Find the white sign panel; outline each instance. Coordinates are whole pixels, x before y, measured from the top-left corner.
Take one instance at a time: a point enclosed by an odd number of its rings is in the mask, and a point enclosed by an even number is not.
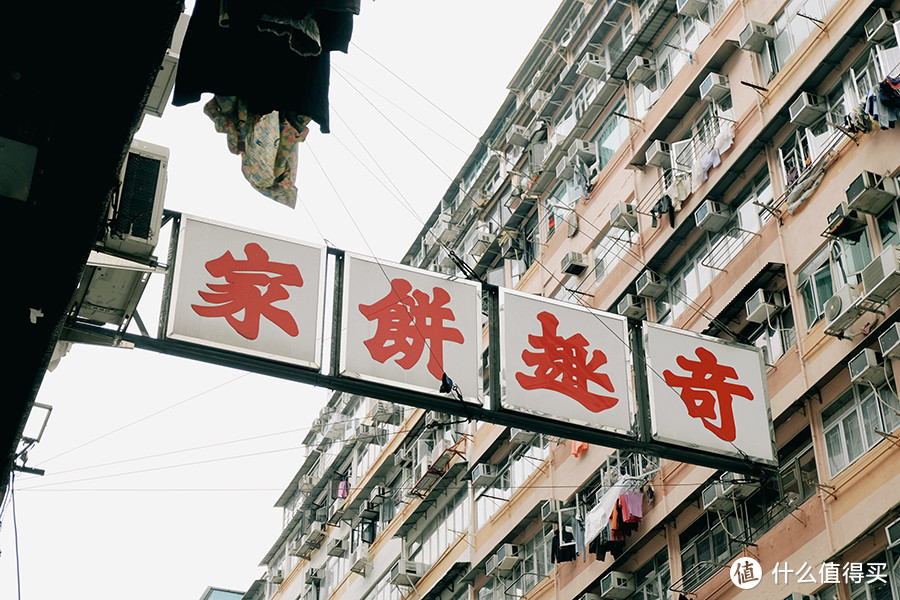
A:
[[[451,279],[437,273],[382,262],[347,253],[344,268],[343,328],[341,346],[341,374],[377,382],[396,385],[428,393],[438,393],[444,373],[456,384],[465,400],[480,403],[482,395],[482,322],[480,285],[470,281]]]
[[[759,349],[664,326],[644,323],[644,339],[649,385],[652,434],[655,439],[737,457],[747,456],[752,460],[769,464],[776,464],[773,432],[763,357]]]
[[[243,230],[184,215],[181,224],[166,335],[172,338],[296,364],[316,369],[320,368],[326,251],[324,247]]]
[[[501,378],[503,386],[501,405],[505,408],[621,433],[632,433],[633,425],[630,355],[627,318],[535,296],[500,289]]]

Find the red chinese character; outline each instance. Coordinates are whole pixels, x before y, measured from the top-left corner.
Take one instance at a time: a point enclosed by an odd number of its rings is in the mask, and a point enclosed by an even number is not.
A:
[[[719,364],[714,354],[699,346],[695,351],[699,361],[690,360],[683,356],[678,356],[675,361],[683,369],[690,372],[691,376],[679,376],[666,369],[663,373],[664,379],[669,386],[682,388],[681,397],[691,417],[700,418],[707,429],[724,441],[732,442],[737,437],[732,406],[733,396],[739,396],[753,401],[753,395],[748,387],[725,381],[728,379],[738,379],[735,368]],[[718,400],[719,416],[717,425],[716,404]]]
[[[443,342],[464,343],[464,337],[458,329],[443,326],[444,322],[456,320],[452,310],[445,306],[450,300],[450,295],[445,289],[433,287],[433,300],[424,292],[412,289],[412,285],[406,280],[398,278],[391,280],[391,291],[385,297],[371,305],[359,304],[359,310],[369,321],[377,320],[377,328],[373,337],[364,342],[374,360],[383,363],[399,353],[396,363],[407,371],[419,362],[427,340],[429,350],[428,371],[439,381],[444,373],[443,360]]]
[[[228,250],[219,258],[206,262],[206,270],[216,278],[225,277],[226,284],[208,284],[209,291],[197,291],[204,301],[217,306],[191,305],[196,314],[206,317],[223,317],[239,334],[248,339],[255,340],[259,334],[260,317],[265,317],[290,336],[297,336],[299,332],[296,322],[288,311],[274,306],[276,301],[287,299],[290,295],[285,286],[301,287],[304,283],[298,268],[291,264],[270,262],[268,253],[257,243],[248,243],[244,249],[247,260],[236,260]],[[235,316],[243,310],[243,321]]]
[[[592,393],[588,387],[588,381],[593,382],[609,392],[616,392],[608,375],[596,372],[598,368],[607,363],[607,358],[601,350],[594,350],[588,363],[587,347],[588,343],[584,336],[578,333],[566,339],[557,335],[558,319],[548,311],[538,313],[537,318],[543,327],[541,336],[529,335],[528,342],[539,352],[523,351],[522,358],[526,365],[536,368],[532,376],[517,372],[514,377],[526,391],[541,388],[559,392],[575,400],[592,412],[598,412],[611,408],[619,401],[616,397]]]

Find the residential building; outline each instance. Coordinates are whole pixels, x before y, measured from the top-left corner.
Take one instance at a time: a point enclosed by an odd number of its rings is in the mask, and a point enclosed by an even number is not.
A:
[[[900,599],[900,437],[894,368],[898,365],[900,264],[899,132],[891,126],[890,89],[879,98],[879,83],[900,71],[896,4],[829,0],[798,1],[648,0],[636,2],[564,0],[511,81],[506,99],[402,262],[460,277],[475,275],[488,283],[759,347],[764,353],[778,468],[754,477],[600,447],[336,393],[305,439],[310,454],[275,505],[284,511],[284,530],[261,561],[268,573],[245,599],[480,600],[731,598]],[[579,543],[580,522],[625,476],[642,500],[638,528],[605,553]],[[763,566],[759,584],[747,591],[733,584],[729,567],[738,556],[753,557]],[[883,124],[865,118],[874,106]]]

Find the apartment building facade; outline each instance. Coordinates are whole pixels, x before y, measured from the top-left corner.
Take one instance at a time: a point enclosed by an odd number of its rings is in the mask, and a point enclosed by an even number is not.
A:
[[[455,277],[477,277],[489,283],[758,347],[763,350],[779,464],[776,470],[751,478],[339,393],[335,393],[304,441],[310,453],[275,505],[284,511],[284,530],[261,561],[267,572],[243,597],[248,600],[490,600],[728,598],[900,599],[900,412],[893,369],[899,356],[900,143],[891,76],[900,74],[896,4],[863,1],[647,0],[637,2],[564,0],[509,84],[510,93],[402,262]],[[745,590],[735,584],[729,567],[740,557],[753,557],[763,569],[757,586]],[[612,526],[592,535],[584,523],[612,498]]]

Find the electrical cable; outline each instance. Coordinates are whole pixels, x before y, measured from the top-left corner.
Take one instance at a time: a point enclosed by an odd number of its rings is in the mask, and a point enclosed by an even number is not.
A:
[[[250,373],[243,373],[243,374],[184,399],[171,405],[142,417],[80,444],[53,456],[38,464],[42,467],[55,459],[70,453],[123,430],[193,400],[213,391],[217,390],[250,375]]]

